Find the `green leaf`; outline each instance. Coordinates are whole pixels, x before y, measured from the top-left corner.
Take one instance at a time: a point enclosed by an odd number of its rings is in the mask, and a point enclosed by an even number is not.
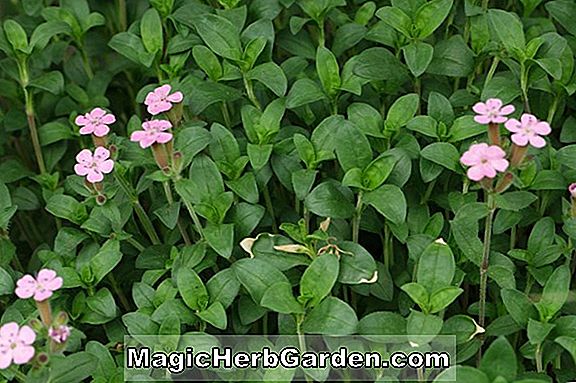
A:
[[[78,225],[82,224],[88,217],[88,215],[85,206],[72,197],[65,195],[58,194],[53,196],[47,201],[46,210],[56,217],[62,218]]]
[[[537,318],[537,312],[533,304],[525,293],[512,289],[503,289],[501,292],[503,302],[508,312],[517,323],[525,327],[528,323],[529,319],[533,319]]]
[[[318,172],[314,170],[308,169],[302,169],[292,173],[292,183],[296,197],[300,201],[304,200],[309,194],[312,188],[316,178]]]
[[[407,203],[404,194],[400,188],[394,185],[385,184],[372,191],[365,193],[364,198],[365,202],[373,207],[381,214],[395,224],[401,224],[405,220],[407,208]]]
[[[218,223],[220,224],[209,223],[203,230],[205,236],[208,243],[212,249],[225,258],[229,258],[231,256],[234,243],[234,224],[226,224]]]
[[[87,352],[76,352],[65,357],[60,355],[51,356],[50,365],[49,381],[53,383],[79,383],[83,381],[91,375],[98,365],[99,361],[97,357]]]
[[[59,141],[73,138],[72,132],[69,126],[58,122],[50,122],[45,124],[38,129],[39,137],[41,145],[44,146],[52,144]]]
[[[273,62],[268,62],[252,68],[247,74],[247,77],[252,80],[256,80],[258,81],[267,87],[278,97],[282,97],[286,94],[288,81],[284,72],[280,66]]]
[[[24,53],[29,53],[28,39],[25,31],[20,24],[16,21],[9,19],[3,22],[3,27],[6,38],[12,46],[14,50],[20,51]]]
[[[207,290],[199,275],[192,269],[181,268],[178,273],[176,281],[180,295],[187,306],[193,310],[200,312],[205,310],[208,305],[209,298]]]
[[[226,329],[227,325],[227,319],[226,312],[223,306],[220,302],[215,302],[206,309],[195,314],[204,321],[209,323],[215,327],[222,330]]]
[[[273,149],[273,144],[266,144],[262,145],[254,144],[249,143],[247,147],[247,151],[250,162],[252,166],[255,170],[258,170],[265,166],[268,162]]]
[[[455,376],[456,378],[455,383],[468,383],[472,382],[477,383],[489,383],[491,382],[483,371],[470,366],[456,365],[458,366],[453,366],[446,370],[441,372],[436,378],[433,382],[441,382],[450,379]]]
[[[365,335],[385,335],[398,336],[406,334],[406,319],[399,314],[394,312],[384,312],[375,312],[367,315],[360,320],[358,324],[358,334]]]
[[[63,93],[64,89],[64,79],[62,73],[58,71],[53,71],[46,73],[42,74],[41,76],[30,81],[29,86],[49,92],[55,95]]]
[[[452,77],[466,77],[474,70],[474,54],[464,41],[461,35],[455,35],[448,39],[438,42],[434,47],[434,53],[432,61],[428,67],[427,73]]]
[[[515,352],[513,348],[505,337],[501,336],[492,342],[484,354],[480,363],[480,368],[488,377],[492,381],[499,376],[503,377],[508,381],[513,381],[517,374],[517,361]]]
[[[222,77],[223,73],[222,64],[221,66],[220,62],[217,57],[210,49],[203,45],[194,45],[192,52],[194,59],[200,68],[207,74],[210,79],[214,81],[218,81]]]
[[[71,31],[69,25],[62,21],[51,20],[41,24],[36,27],[33,32],[30,41],[30,47],[33,49],[43,50],[48,44],[51,38],[59,34],[69,34]]]
[[[266,291],[269,287],[278,282],[284,282],[289,283],[287,277],[278,269],[265,260],[257,258],[251,259],[242,259],[233,263],[232,267],[235,272],[237,277],[240,282],[249,293],[255,302],[260,303]]]
[[[562,336],[555,339],[555,342],[562,346],[565,349],[569,352],[572,357],[572,358],[576,363],[576,339],[575,339],[571,337],[563,336]]]
[[[338,277],[340,266],[337,256],[328,253],[317,257],[308,267],[303,274],[300,283],[300,294],[299,301],[307,304],[308,307],[314,307],[329,295]]]
[[[455,263],[453,253],[448,245],[440,241],[436,241],[428,246],[421,255],[418,262],[417,275],[417,282],[423,285],[431,293],[443,288],[450,286],[454,278],[455,270]]]
[[[225,17],[213,14],[203,14],[195,18],[194,25],[198,33],[206,45],[215,53],[220,56],[231,60],[238,61],[242,58],[242,50],[239,35],[235,26]]]
[[[397,158],[391,155],[383,154],[370,163],[364,170],[362,173],[362,180],[361,180],[363,189],[371,191],[379,187],[389,176],[392,172],[397,162]]]
[[[432,117],[428,116],[416,116],[406,126],[409,130],[418,132],[426,136],[434,138],[438,138],[437,133],[437,122]]]
[[[355,209],[347,190],[337,183],[328,181],[321,184],[314,188],[310,194],[306,197],[305,202],[306,207],[313,213],[319,216],[324,217],[339,218],[346,219],[352,217],[355,211]]]
[[[439,334],[443,325],[443,320],[437,316],[425,314],[417,311],[412,310],[407,320],[407,325],[406,332],[410,341],[419,345],[423,345],[429,342]]]
[[[356,314],[352,308],[346,302],[334,297],[328,297],[308,313],[302,325],[304,332],[308,334],[323,334],[332,336],[339,335],[349,335],[356,332],[358,321]]]
[[[450,142],[457,142],[486,133],[486,126],[479,124],[474,121],[473,116],[461,116],[455,120],[451,127],[449,131],[450,135]]]
[[[159,14],[157,10],[153,8],[149,8],[143,15],[140,24],[140,32],[143,45],[149,53],[155,54],[161,50],[163,46],[163,35],[162,22]]]
[[[397,57],[392,54],[388,49],[380,47],[375,47],[364,50],[358,55],[353,57],[355,60],[353,71],[354,74],[362,78],[369,80],[373,80],[400,81],[406,78],[407,72]]]
[[[282,314],[301,314],[305,312],[302,306],[293,296],[291,284],[285,281],[281,281],[271,285],[265,292],[260,303],[262,306]]]
[[[4,268],[0,267],[0,296],[5,295],[13,294],[14,292],[14,282],[11,276],[10,275]]]
[[[417,111],[419,106],[419,96],[416,94],[408,94],[399,98],[393,103],[388,112],[386,120],[386,127],[394,131],[395,131],[404,126],[413,118]]]
[[[433,143],[425,147],[420,153],[422,157],[437,164],[449,169],[453,171],[458,171],[459,167],[459,163],[460,155],[457,149],[452,144],[440,142],[436,142],[438,143]]]
[[[569,0],[558,0],[554,1],[548,1],[545,3],[545,7],[549,14],[563,27],[570,33],[576,36],[576,26],[573,21],[574,16],[576,13],[576,4]]]
[[[349,254],[340,258],[340,273],[337,280],[341,283],[356,285],[356,284],[373,283],[378,279],[386,275],[379,276],[377,272],[377,265],[373,257],[365,248],[358,244],[350,241],[344,241],[338,243],[339,248]]]
[[[415,77],[419,77],[425,72],[433,58],[434,48],[429,44],[420,41],[416,41],[403,47],[402,49],[405,61],[413,76]]]
[[[429,36],[439,27],[449,14],[453,4],[453,0],[432,0],[421,6],[417,11],[414,17],[414,23],[416,30],[417,36],[422,39]]]
[[[525,191],[515,191],[502,194],[498,194],[495,198],[496,206],[501,209],[514,211],[518,211],[525,208],[529,206],[539,198],[535,195]]]
[[[288,93],[286,100],[286,108],[292,109],[325,99],[326,97],[324,93],[317,83],[312,80],[305,78],[296,81]]]
[[[543,343],[555,326],[554,324],[540,322],[533,319],[529,319],[527,327],[527,333],[530,344],[535,345],[540,345]]]
[[[517,57],[521,57],[520,54],[524,51],[526,44],[522,23],[516,14],[497,9],[491,9],[488,11],[489,21],[494,31],[505,48]]]
[[[228,268],[222,270],[216,274],[205,284],[210,298],[210,303],[219,302],[226,308],[230,306],[238,294],[240,287],[240,283],[236,277],[236,275],[232,269]]]
[[[90,268],[94,277],[93,285],[96,285],[118,265],[122,258],[122,254],[120,250],[120,243],[116,240],[109,240],[101,247],[97,254],[94,255],[90,260]]]
[[[540,315],[541,321],[548,322],[562,307],[568,298],[571,277],[571,273],[568,266],[564,265],[557,268],[549,277],[544,287],[541,299],[535,305]]]
[[[382,137],[383,119],[379,111],[369,104],[357,102],[358,103],[353,103],[347,108],[348,120],[351,122],[365,134],[365,135],[377,137]]]
[[[117,52],[135,63],[150,67],[154,59],[154,55],[146,51],[141,39],[133,33],[127,32],[121,32],[113,36],[107,45]]]
[[[369,142],[366,136],[357,128],[353,124],[347,123],[343,123],[337,131],[336,152],[338,160],[343,170],[347,171],[353,168],[358,168],[363,169],[372,161],[372,150]]]
[[[376,12],[376,16],[388,25],[395,29],[410,39],[412,31],[412,20],[402,9],[395,7],[386,6],[381,8]]]
[[[316,69],[325,92],[332,97],[337,93],[341,82],[338,63],[335,56],[330,50],[322,46],[317,49],[316,60]]]
[[[437,313],[449,306],[463,291],[462,289],[457,287],[451,286],[447,286],[436,291],[431,294],[430,299],[430,313]]]
[[[412,282],[413,283],[408,283],[401,286],[401,289],[409,295],[410,297],[423,311],[428,312],[429,302],[430,297],[425,287],[421,284]]]

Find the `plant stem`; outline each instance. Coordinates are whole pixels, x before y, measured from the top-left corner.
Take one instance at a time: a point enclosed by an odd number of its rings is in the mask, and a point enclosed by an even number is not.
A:
[[[112,273],[111,272],[108,276],[109,281],[114,291],[118,296],[120,300],[120,302],[126,311],[126,312],[130,312],[131,310],[131,306],[126,296],[123,291],[118,285],[117,281]]]
[[[487,201],[489,209],[489,213],[486,219],[485,225],[483,250],[481,267],[480,270],[480,291],[479,314],[479,325],[484,328],[485,322],[485,311],[487,291],[487,273],[489,265],[490,248],[491,244],[492,230],[493,219],[495,211],[494,200],[492,194],[488,194]]]
[[[94,78],[94,73],[90,64],[89,58],[83,44],[81,46],[80,44],[80,49],[82,58],[83,66],[86,73],[90,80]]]
[[[304,315],[297,315],[295,319],[296,319],[297,334],[298,338],[299,348],[300,354],[306,352],[306,341],[304,335],[302,331],[301,326],[304,320]],[[310,383],[312,382],[310,378],[305,374],[306,381]]]
[[[180,220],[180,217],[178,215],[177,224],[178,228],[181,235],[186,245],[191,245],[191,242],[187,232],[186,231],[182,224]],[[169,206],[173,205],[174,201],[171,189],[170,184],[169,182],[163,182],[163,187]]]
[[[557,93],[549,110],[548,117],[547,115],[547,120],[551,125],[553,122],[553,121],[555,114],[557,110],[558,105],[560,96],[560,93]]]
[[[483,0],[482,4],[482,8],[485,13],[488,9],[489,4],[489,0]]]
[[[118,15],[120,32],[121,31],[126,31],[127,25],[127,17],[126,4],[126,0],[117,0]]]
[[[542,350],[542,344],[538,344],[535,351],[535,355],[537,372],[539,373],[543,372]]]
[[[266,206],[269,214],[271,216],[272,222],[272,229],[273,233],[277,234],[278,232],[278,228],[275,216],[274,208],[272,202],[270,194],[267,183],[263,188],[263,193],[265,201]]]
[[[132,187],[122,175],[118,172],[114,172],[115,177],[118,183],[121,188],[127,195],[129,197],[134,208],[134,210],[140,221],[143,227],[151,241],[155,245],[160,244],[161,242],[157,234],[151,221],[146,212],[140,203],[137,195],[135,191]]]
[[[28,91],[26,87],[23,87],[24,96],[25,96],[26,111],[26,115],[29,128],[34,151],[38,167],[41,174],[45,174],[47,172],[44,160],[35,119],[35,113],[32,94]]]
[[[521,86],[522,96],[525,106],[525,110],[527,113],[531,113],[530,107],[528,99],[528,70],[524,64],[523,62],[521,65],[520,80]]]
[[[261,110],[261,106],[254,92],[253,85],[252,87],[252,83],[244,74],[243,79],[244,85],[249,99],[255,107]]]
[[[487,283],[490,252],[492,233],[492,227],[495,210],[494,196],[489,191],[487,195],[487,204],[489,208],[489,213],[485,220],[484,238],[482,260],[480,270],[480,290],[479,313],[479,325],[485,329],[485,315],[487,291]],[[482,351],[480,346],[478,357],[479,362],[481,359]]]
[[[221,105],[221,109],[225,124],[228,129],[232,128],[231,127],[231,119],[229,110],[226,102],[224,100]]]
[[[196,228],[196,230],[200,236],[201,239],[204,239],[204,235],[202,226],[199,218],[195,211],[195,210],[192,204],[188,201],[184,199],[182,199],[193,221]]]
[[[355,212],[352,223],[352,238],[353,242],[358,243],[359,238],[360,224],[363,206],[363,193],[361,190],[358,194],[356,207]]]

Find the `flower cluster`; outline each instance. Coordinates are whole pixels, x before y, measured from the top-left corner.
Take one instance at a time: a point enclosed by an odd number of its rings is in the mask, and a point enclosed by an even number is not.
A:
[[[35,319],[30,322],[30,326],[26,325],[20,326],[15,322],[6,323],[0,327],[0,369],[6,369],[13,363],[19,365],[30,362],[35,354],[34,342],[38,339],[35,331],[41,331],[43,327],[47,330],[48,340],[61,348],[70,336],[71,330],[65,323],[68,316],[63,312],[53,321],[50,303],[47,301],[54,295],[52,294],[63,286],[63,279],[52,269],[41,269],[36,277],[26,274],[17,281],[15,293],[21,299],[34,298],[42,319],[42,323]],[[51,347],[53,351],[57,347]]]
[[[80,176],[85,177],[87,182],[94,185],[103,181],[104,175],[111,173],[114,167],[114,162],[110,157],[110,151],[106,148],[107,144],[107,136],[110,132],[109,125],[116,122],[116,116],[98,107],[83,115],[78,116],[75,120],[76,125],[80,127],[79,133],[83,135],[91,135],[96,148],[93,153],[90,149],[84,149],[77,154],[76,159],[77,163],[74,168],[76,174]]]
[[[463,165],[468,166],[467,177],[474,181],[481,181],[486,178],[493,179],[497,174],[506,172],[510,166],[519,166],[523,161],[529,145],[539,149],[547,145],[543,137],[551,132],[550,125],[546,122],[540,121],[533,115],[524,112],[519,120],[507,117],[516,111],[513,105],[504,105],[500,99],[492,98],[474,105],[473,110],[476,114],[474,119],[477,123],[488,125],[488,130],[490,145],[483,143],[471,145],[459,160]],[[502,147],[500,141],[500,129],[499,124],[503,124],[508,131],[512,133],[511,138],[512,144],[510,160],[506,159],[507,153]]]
[[[130,140],[134,142],[138,142],[143,149],[144,149],[156,144],[165,144],[172,140],[173,135],[169,131],[172,127],[171,121],[161,119],[147,121],[142,124],[142,130],[136,131],[131,134]],[[164,112],[170,111],[172,107],[172,103],[178,103],[183,100],[183,96],[181,92],[170,93],[172,89],[170,85],[163,85],[150,92],[146,97],[145,104],[149,113],[154,116]]]

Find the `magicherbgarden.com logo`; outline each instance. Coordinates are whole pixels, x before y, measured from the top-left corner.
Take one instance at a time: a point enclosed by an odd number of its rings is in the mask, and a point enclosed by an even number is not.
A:
[[[413,380],[422,377],[434,378],[439,381],[455,380],[455,370],[450,369],[455,355],[455,336],[440,336],[434,339],[424,336],[358,336],[338,337],[316,336],[215,336],[203,334],[181,336],[144,336],[126,339],[125,358],[125,381],[155,380],[190,381],[285,381],[305,379],[328,381],[352,380],[359,381]]]

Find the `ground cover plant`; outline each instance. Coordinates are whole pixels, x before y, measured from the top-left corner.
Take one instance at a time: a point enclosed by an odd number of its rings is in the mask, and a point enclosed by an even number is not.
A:
[[[453,360],[459,382],[565,382],[576,379],[576,296],[575,292],[576,184],[575,70],[576,2],[572,0],[430,0],[4,0],[0,7],[0,381],[39,382],[123,382],[123,336],[198,334],[456,335],[457,353]],[[442,379],[420,370],[419,381]]]

